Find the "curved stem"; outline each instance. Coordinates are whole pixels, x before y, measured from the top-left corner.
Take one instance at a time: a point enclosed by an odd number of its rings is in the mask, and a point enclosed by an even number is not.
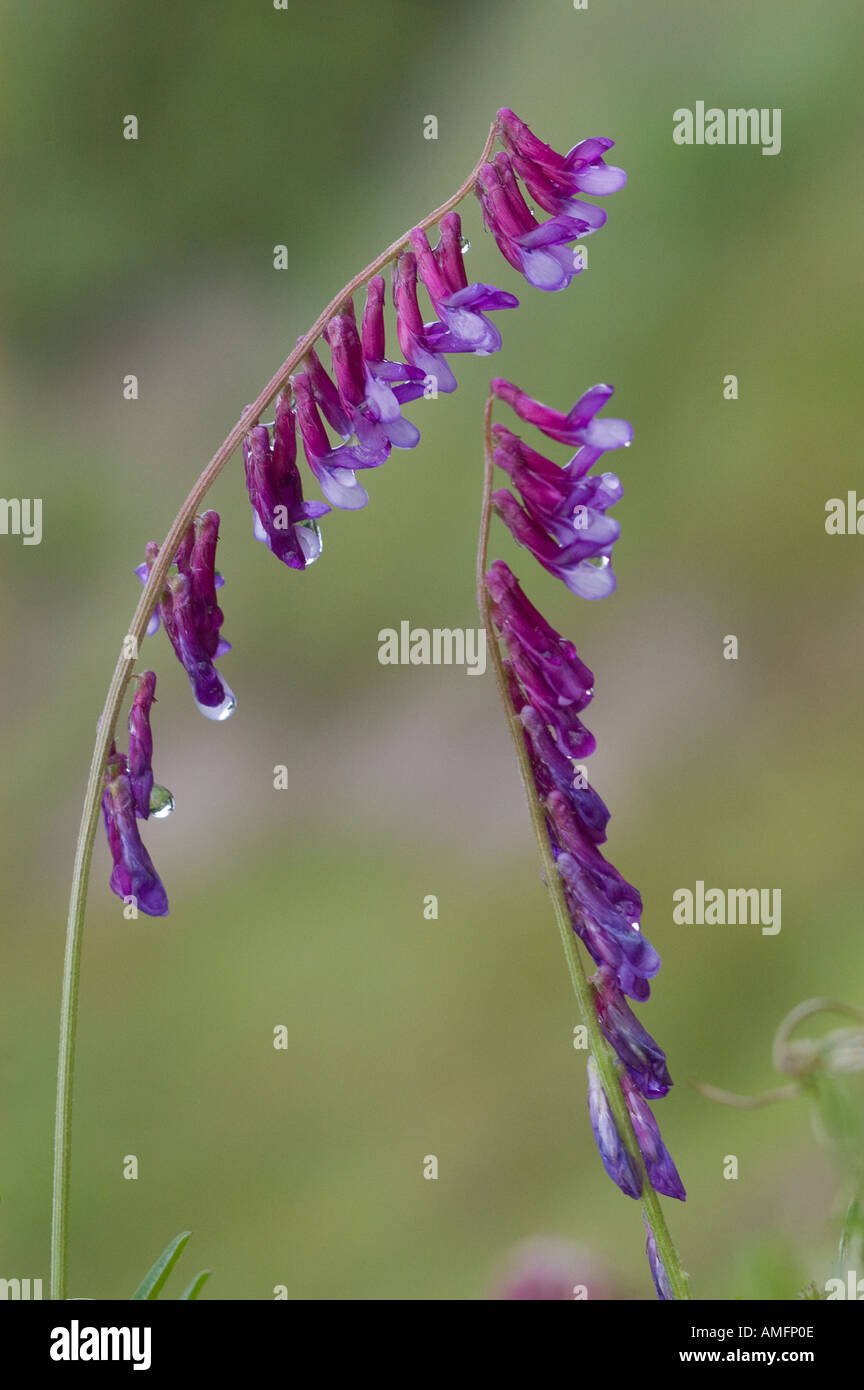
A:
[[[409,241],[410,228],[337,293],[252,404],[247,407],[195,483],[179,511],[150,570],[116,664],[97,729],[76,848],[68,915],[63,975],[56,1099],[52,1199],[50,1298],[66,1298],[71,1140],[71,1113],[82,933],[90,865],[100,806],[105,763],[120,708],[149,621],[182,538],[203,499],[241,441],[288,380],[339,308],[363,285],[398,256]],[[497,121],[492,124],[482,152],[470,175],[450,198],[415,225],[425,229],[435,224],[473,190],[480,169],[492,149],[497,133]]]
[[[642,1209],[652,1232],[675,1299],[690,1299],[688,1281],[667,1226],[658,1195],[651,1185],[620,1085],[613,1055],[600,1029],[590,985],[583,966],[564,893],[563,885],[555,863],[546,829],[545,814],[537,795],[521,724],[511,702],[486,581],[488,542],[492,510],[491,494],[494,464],[491,431],[491,420],[494,398],[489,394],[484,413],[484,479],[477,561],[477,600],[485,628],[497,686],[513,741],[546,883],[551,898],[572,985],[581,1018],[586,1027],[599,1075],[619,1131],[642,1175]]]

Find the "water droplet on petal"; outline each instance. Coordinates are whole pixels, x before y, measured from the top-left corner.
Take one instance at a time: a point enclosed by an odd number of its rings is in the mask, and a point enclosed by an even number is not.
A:
[[[151,817],[158,819],[167,818],[175,808],[175,799],[169,789],[160,785],[154,785],[151,791],[149,807]]]
[[[295,524],[295,534],[303,552],[306,568],[310,567],[321,555],[323,548],[323,538],[321,528],[312,520],[306,520]]]
[[[471,244],[469,239],[462,237],[460,243],[462,256],[466,255],[471,250]]]
[[[207,706],[201,703],[196,699],[195,703],[202,714],[210,720],[221,722],[228,718],[236,708],[236,698],[223,679],[222,683],[224,697],[221,703],[215,706]]]

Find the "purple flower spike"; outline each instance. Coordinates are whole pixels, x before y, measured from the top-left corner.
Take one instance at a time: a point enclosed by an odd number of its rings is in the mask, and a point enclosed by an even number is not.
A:
[[[646,1252],[651,1273],[658,1299],[664,1301],[675,1300],[665,1268],[659,1255],[655,1238],[647,1221],[643,1216],[646,1232]]]
[[[647,1032],[631,1010],[618,986],[614,972],[607,966],[601,966],[593,980],[595,1005],[603,1034],[625,1066],[634,1084],[646,1099],[658,1099],[667,1094],[672,1084],[666,1063],[666,1054]]]
[[[491,391],[496,397],[509,404],[520,418],[534,425],[550,438],[571,446],[586,446],[590,449],[606,451],[631,444],[633,434],[632,426],[628,422],[617,419],[595,420],[595,416],[614,394],[614,387],[604,384],[597,385],[582,395],[567,414],[555,410],[535,400],[510,382],[496,377],[491,383]],[[587,470],[583,467],[579,476]]]
[[[303,500],[300,475],[296,463],[295,417],[287,397],[283,394],[277,403],[272,446],[268,429],[264,426],[255,426],[247,435],[243,447],[248,492],[253,509],[254,534],[288,567],[303,570],[314,562],[321,553],[321,540],[316,521],[331,510],[326,503]]]
[[[537,222],[522,195],[509,158],[505,153],[499,153],[480,170],[476,187],[485,221],[505,259],[535,287],[547,291],[558,291],[565,288],[581,268],[568,244],[578,239],[587,230],[584,221],[562,214],[541,223]]]
[[[663,1142],[658,1125],[647,1103],[639,1093],[628,1073],[624,1071],[620,1078],[623,1093],[651,1184],[657,1192],[682,1201],[686,1200],[686,1192],[676,1168]]]
[[[302,372],[292,379],[299,426],[307,461],[328,501],[337,508],[351,510],[361,509],[369,502],[368,492],[357,482],[355,469],[379,466],[388,456],[389,444],[373,452],[360,445],[345,444],[333,449],[318,411],[308,375]]]
[[[432,379],[437,390],[446,393],[454,392],[458,383],[442,353],[433,349],[428,342],[417,297],[417,262],[414,253],[405,251],[400,255],[394,269],[393,292],[397,315],[397,337],[404,357],[409,366],[421,370],[425,379]]]
[[[154,671],[146,671],[139,677],[128,720],[129,739],[128,770],[130,783],[137,815],[143,819],[148,819],[150,812],[150,798],[154,780],[152,765],[153,742],[150,724],[150,714],[155,695],[156,677]]]
[[[619,1132],[605,1092],[601,1084],[594,1059],[588,1058],[588,1101],[591,1126],[603,1165],[608,1175],[626,1195],[638,1200],[642,1191],[642,1176],[633,1157],[629,1152]]]
[[[138,907],[149,916],[167,916],[169,911],[167,896],[163,885],[141,840],[136,815],[136,805],[125,756],[112,744],[106,765],[102,807],[108,842],[114,865],[110,880],[111,890],[123,899],[134,898]]]
[[[187,673],[198,709],[208,718],[219,721],[226,719],[236,707],[235,697],[212,662],[231,648],[219,634],[224,616],[216,601],[216,590],[219,584],[214,566],[220,516],[215,511],[207,511],[190,526],[177,552],[175,572],[171,572],[160,605],[162,620],[176,654]]]

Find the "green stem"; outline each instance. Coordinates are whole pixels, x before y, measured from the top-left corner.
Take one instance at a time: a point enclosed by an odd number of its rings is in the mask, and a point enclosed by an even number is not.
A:
[[[619,1131],[642,1175],[642,1209],[653,1235],[675,1299],[686,1300],[690,1298],[688,1281],[666,1223],[658,1195],[651,1185],[620,1085],[613,1054],[601,1032],[591,991],[576,940],[562,882],[556,866],[546,828],[545,813],[537,795],[521,723],[511,703],[498,637],[495,629],[486,579],[488,543],[492,511],[491,496],[494,464],[491,431],[494,398],[489,394],[484,413],[484,477],[480,532],[477,557],[477,596],[497,685],[513,742],[543,870],[543,876],[551,898],[573,990],[581,1018],[586,1027],[599,1075]]]
[[[247,407],[194,485],[178,513],[153,564],[121,648],[97,728],[75,854],[68,915],[63,973],[55,1117],[52,1199],[50,1297],[58,1301],[66,1298],[67,1282],[72,1099],[82,937],[89,872],[102,795],[105,761],[114,733],[120,706],[151,616],[180,543],[208,491],[244,437],[292,375],[337,310],[376,274],[396,259],[408,242],[410,228],[337,293],[255,400]],[[497,121],[491,127],[481,155],[468,178],[448,200],[416,224],[424,230],[435,224],[473,190],[480,167],[487,159],[497,135]]]

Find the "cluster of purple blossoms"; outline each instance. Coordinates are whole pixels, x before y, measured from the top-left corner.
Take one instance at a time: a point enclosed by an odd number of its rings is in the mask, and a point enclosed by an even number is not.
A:
[[[273,424],[255,423],[243,443],[247,490],[253,513],[253,534],[288,568],[305,571],[322,553],[320,519],[332,509],[358,510],[370,499],[359,475],[386,462],[392,449],[413,449],[421,439],[417,426],[403,415],[403,407],[419,398],[455,391],[457,384],[450,359],[461,354],[489,355],[501,348],[501,333],[489,314],[519,306],[515,295],[493,285],[467,282],[460,216],[451,211],[441,217],[434,247],[424,227],[415,227],[394,262],[391,289],[399,354],[388,357],[385,334],[386,281],[378,274],[369,279],[359,327],[352,299],[345,297],[324,327],[321,341],[310,346],[277,400]],[[500,110],[495,129],[503,149],[480,168],[475,184],[486,224],[507,261],[533,285],[546,290],[561,290],[582,267],[571,243],[603,226],[607,213],[583,197],[614,193],[626,182],[623,172],[604,163],[611,139],[587,139],[562,156],[540,141],[511,110]],[[235,699],[214,662],[230,648],[221,636],[222,614],[215,596],[223,581],[214,566],[219,517],[209,511],[191,525],[174,557],[147,635],[162,625],[189,679],[198,708],[210,719],[224,720],[235,708]],[[142,881],[138,850],[129,834],[122,779],[131,775],[113,751],[106,770],[106,820],[115,866],[111,887]],[[611,545],[612,534],[592,523],[573,551],[561,537],[547,545],[544,563],[558,566],[584,588],[609,583],[581,561]],[[592,419],[602,401],[586,400],[565,426],[598,449],[614,447]],[[305,500],[298,458],[298,433],[308,467],[325,500]],[[589,484],[579,489],[579,501],[593,514],[612,503]],[[507,522],[539,545],[528,504]],[[138,894],[141,910],[162,916],[164,891]],[[151,543],[137,575],[145,583],[159,548]],[[532,201],[551,216],[539,221],[521,191],[520,179]],[[421,288],[430,303],[431,317],[420,307]],[[528,460],[522,469],[524,487],[531,464]],[[322,342],[329,354],[329,364],[321,360]]]
[[[393,267],[392,294],[401,361],[387,356],[384,319],[386,283],[378,274],[369,281],[359,329],[352,300],[346,298],[324,329],[323,337],[330,354],[329,369],[312,347],[280,398],[272,426],[258,425],[248,435],[243,449],[255,534],[288,566],[305,569],[321,552],[317,520],[330,508],[321,502],[305,502],[296,462],[298,429],[307,463],[329,506],[349,510],[364,508],[370,496],[356,475],[385,463],[392,449],[412,449],[420,441],[419,429],[402,415],[402,407],[421,396],[454,392],[458,383],[448,356],[463,354],[490,355],[501,348],[501,334],[490,313],[519,306],[516,296],[491,284],[467,282],[460,217],[451,211],[441,218],[437,245],[433,247],[424,228],[415,227]],[[505,148],[480,168],[475,186],[487,225],[507,261],[539,289],[561,290],[582,267],[569,245],[605,224],[606,212],[579,195],[612,193],[624,186],[625,174],[603,162],[612,140],[591,138],[562,156],[537,139],[512,111],[502,108],[497,117],[498,134]],[[600,449],[615,447],[591,422],[603,399],[580,402],[581,413],[566,422],[571,433],[584,434]],[[522,195],[519,178],[539,207],[554,215],[540,223]],[[418,297],[422,285],[435,317],[426,320]]]
[[[598,967],[591,983],[600,1029],[617,1057],[621,1088],[650,1183],[656,1191],[684,1201],[685,1191],[647,1102],[664,1097],[672,1084],[663,1050],[638,1020],[626,1000],[648,1000],[651,980],[660,968],[659,956],[640,930],[642,898],[601,852],[610,812],[576,763],[594,752],[595,740],[580,718],[593,695],[594,678],[571,643],[563,638],[530,603],[507,564],[497,559],[485,574],[493,621],[506,650],[505,666],[512,705],[520,721],[536,789],[572,926]],[[613,394],[611,386],[592,387],[565,415],[540,403],[509,383],[496,378],[491,387],[493,395],[550,438],[577,449],[563,466],[538,453],[501,425],[492,426],[493,459],[513,485],[492,494],[493,507],[518,543],[572,592],[586,599],[603,598],[616,587],[610,556],[620,528],[606,513],[623,494],[618,477],[610,472],[589,472],[606,451],[630,444],[632,429],[625,421],[596,416]],[[637,1199],[642,1193],[642,1173],[619,1130],[592,1059],[588,1071],[589,1114],[605,1171],[626,1194]]]

